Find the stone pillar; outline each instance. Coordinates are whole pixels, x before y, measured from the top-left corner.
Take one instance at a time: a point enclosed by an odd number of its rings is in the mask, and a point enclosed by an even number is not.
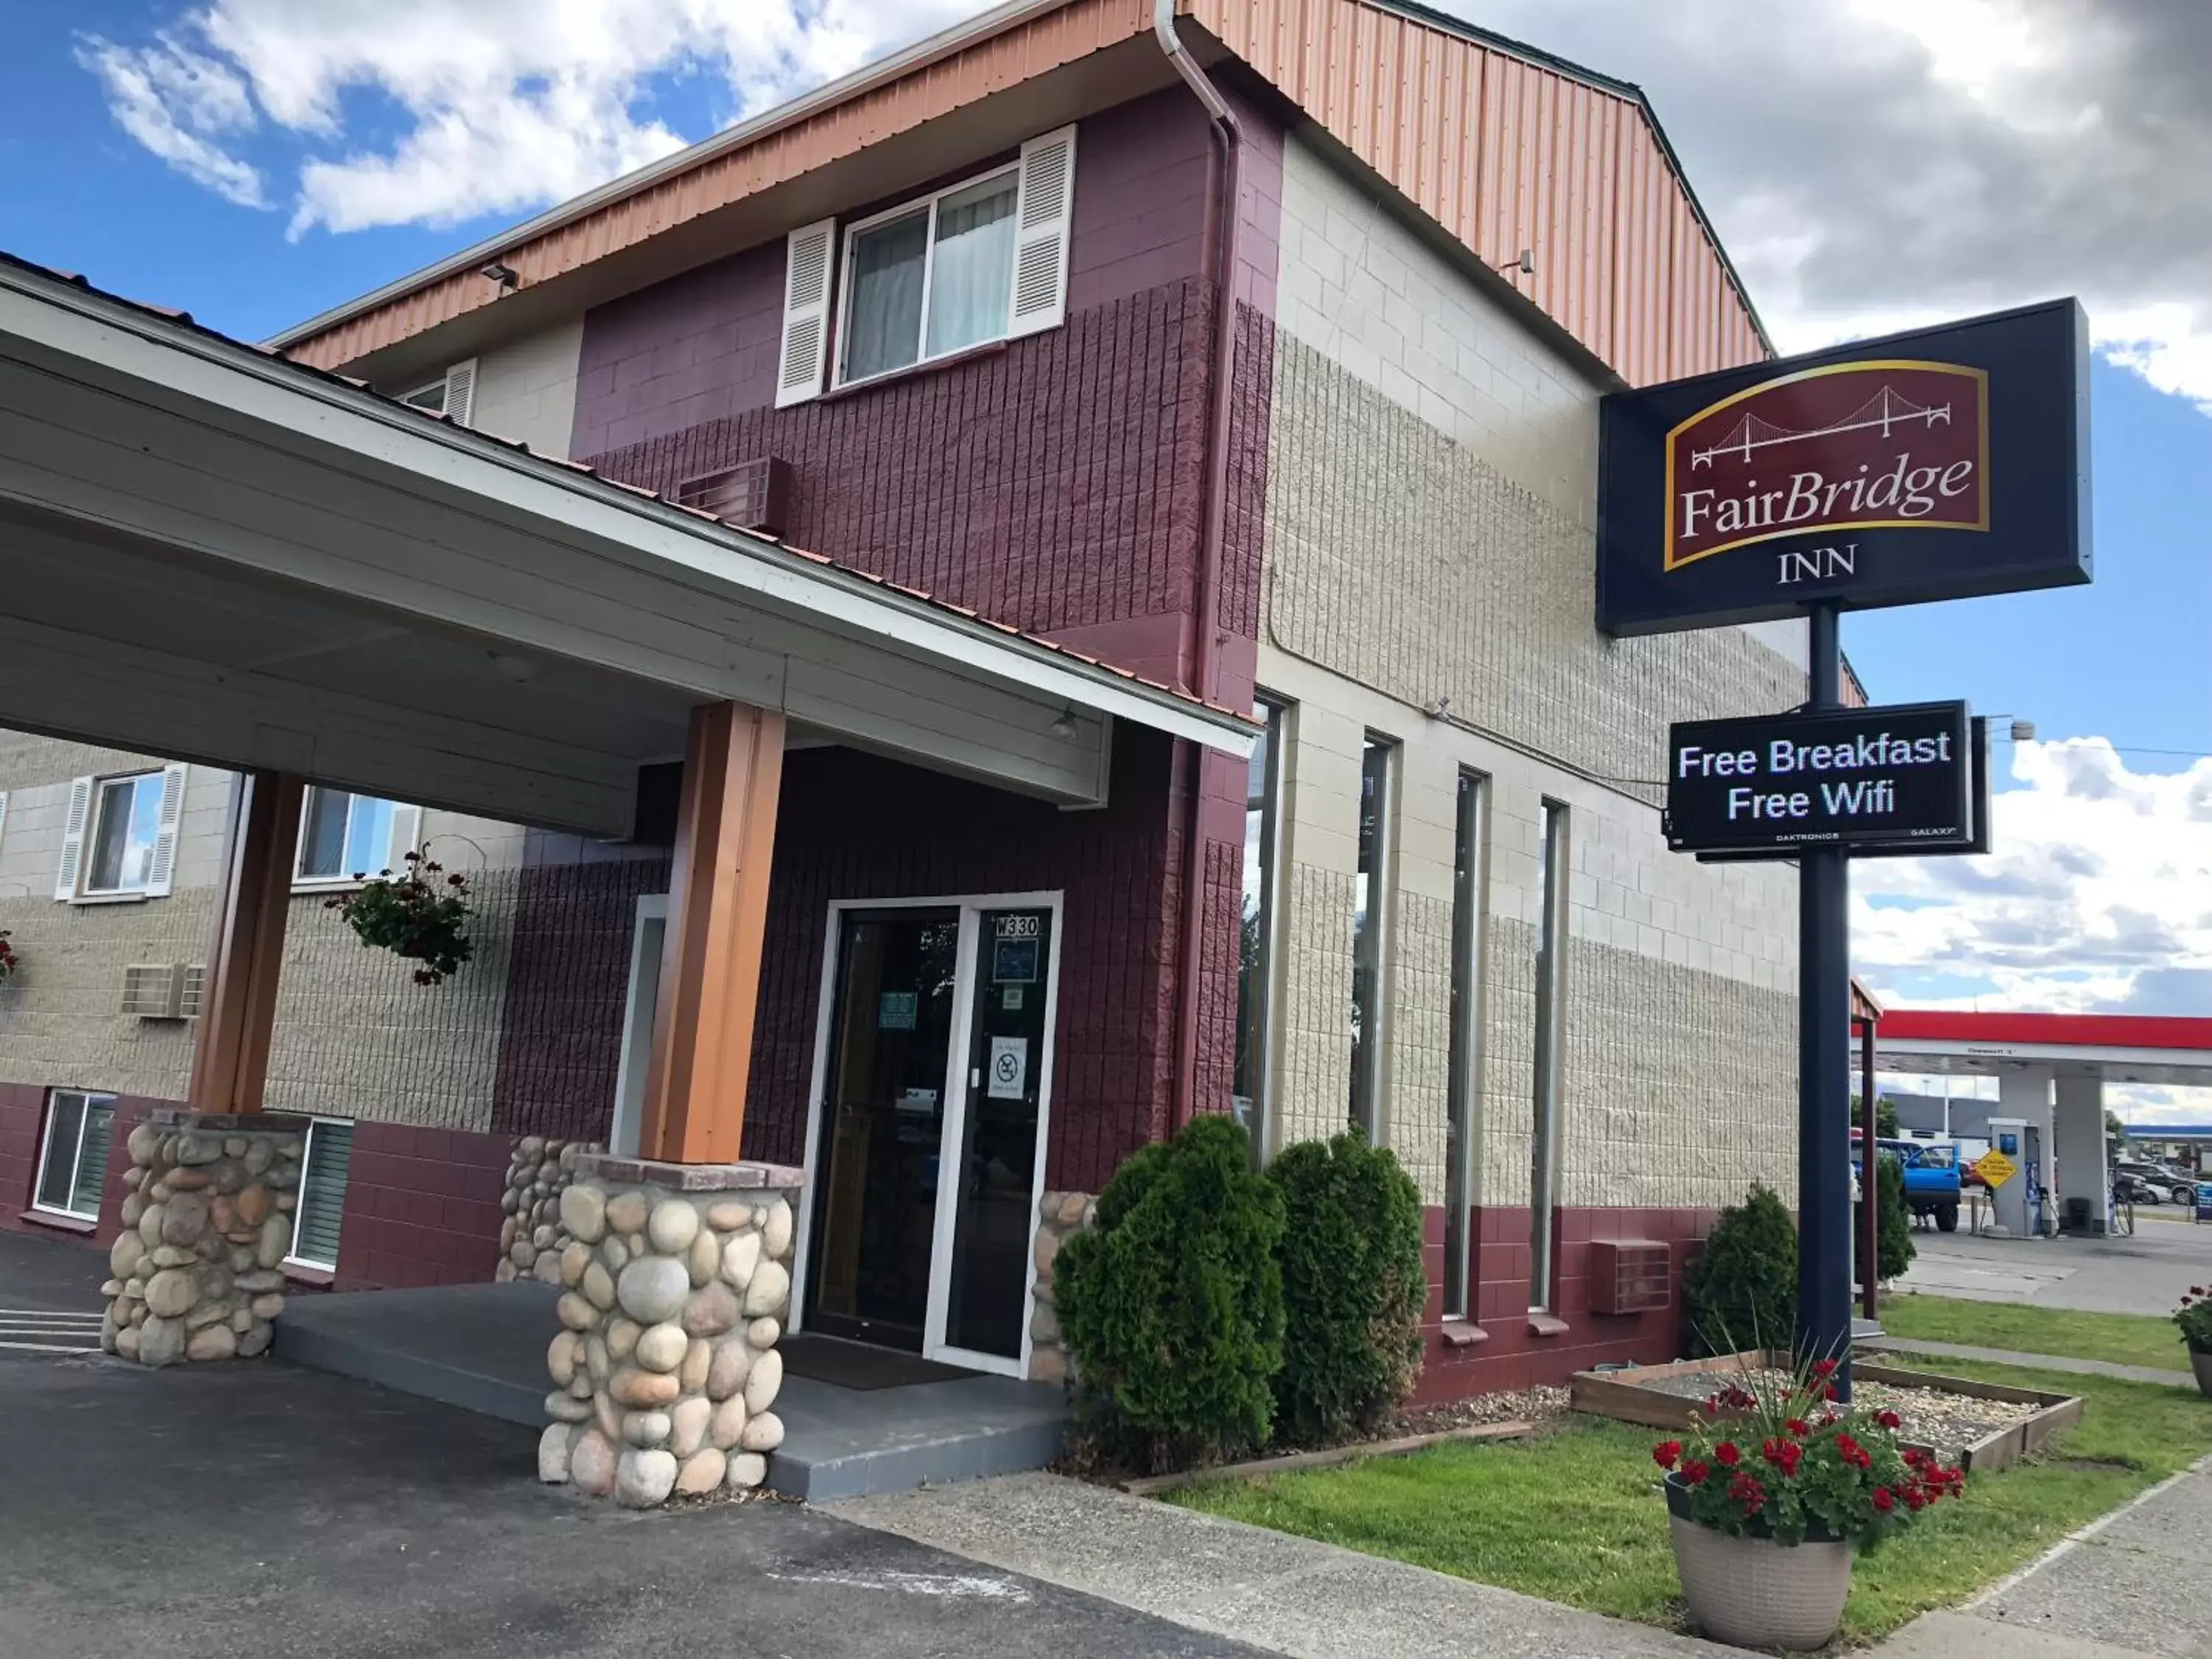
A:
[[[2111,1184],[2101,1077],[2062,1076],[2057,1078],[2054,1128],[2058,1218],[2063,1226],[2069,1197],[2088,1200],[2091,1234],[2101,1234],[2106,1231],[2106,1203]]]
[[[561,1331],[547,1353],[553,1389],[545,1403],[552,1422],[540,1439],[539,1477],[636,1508],[655,1507],[673,1494],[701,1495],[760,1486],[785,1429],[773,1410],[783,1376],[779,1346],[790,1301],[792,1255],[802,1171],[768,1164],[675,1164],[596,1155],[580,1156],[559,1204],[559,1221],[571,1238],[559,1254]]]
[[[1080,1192],[1047,1192],[1040,1200],[1038,1224],[1035,1239],[1035,1276],[1028,1374],[1031,1382],[1064,1383],[1073,1374],[1073,1359],[1065,1348],[1054,1300],[1054,1267],[1059,1249],[1069,1237],[1090,1226],[1095,1217],[1096,1198]]]
[[[571,1238],[559,1223],[559,1200],[572,1179],[576,1158],[602,1150],[599,1143],[531,1136],[520,1137],[511,1155],[501,1200],[501,1259],[494,1274],[498,1283],[532,1279],[548,1284],[560,1284],[560,1255]]]
[[[270,1115],[210,1115],[176,1108],[156,1108],[128,1137],[130,1194],[120,1210],[125,1229],[112,1245],[102,1340],[106,1351],[147,1365],[253,1357],[267,1350],[284,1302],[282,1263],[290,1251],[307,1119]]]

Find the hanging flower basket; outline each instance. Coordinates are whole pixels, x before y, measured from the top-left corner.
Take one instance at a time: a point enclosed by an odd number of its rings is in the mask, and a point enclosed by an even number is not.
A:
[[[19,965],[20,958],[10,944],[10,933],[7,930],[0,930],[0,988],[4,988],[12,978]]]
[[[404,856],[404,872],[396,877],[387,869],[374,878],[358,877],[364,884],[357,891],[325,900],[325,908],[337,909],[365,946],[381,948],[419,964],[412,973],[416,984],[428,986],[441,983],[471,958],[473,945],[467,933],[471,916],[466,876],[445,872],[441,865],[411,851]]]
[[[1784,1386],[1732,1384],[1704,1403],[1708,1427],[1655,1446],[1653,1458],[1668,1472],[1665,1490],[1678,1568],[1692,1623],[1716,1640],[1749,1648],[1811,1650],[1827,1644],[1840,1624],[1854,1560],[1914,1521],[1930,1504],[1963,1491],[1965,1473],[1942,1466],[1931,1452],[1899,1443],[1896,1413],[1836,1408],[1832,1359],[1805,1368]]]

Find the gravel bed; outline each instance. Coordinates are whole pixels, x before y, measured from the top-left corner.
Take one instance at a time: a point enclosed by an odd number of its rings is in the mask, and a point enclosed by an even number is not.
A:
[[[2041,1408],[2032,1403],[1985,1399],[1932,1389],[1899,1387],[1881,1382],[1858,1382],[1854,1389],[1854,1406],[1894,1410],[1903,1420],[1899,1434],[1909,1443],[1928,1446],[1947,1460],[1955,1460],[1963,1449],[1999,1429],[2032,1415]],[[1632,1372],[1617,1374],[1612,1379],[1699,1402],[1734,1382],[1765,1395],[1790,1386],[1790,1375],[1778,1369],[1753,1371],[1729,1370],[1642,1378]]]
[[[1570,1413],[1571,1389],[1565,1386],[1540,1386],[1522,1391],[1498,1393],[1404,1412],[1386,1432],[1386,1438],[1522,1420],[1542,1429],[1562,1422]]]

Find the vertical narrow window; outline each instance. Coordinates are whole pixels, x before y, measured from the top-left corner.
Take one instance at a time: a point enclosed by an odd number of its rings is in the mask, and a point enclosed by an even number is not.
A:
[[[1458,775],[1455,816],[1450,980],[1443,1316],[1449,1319],[1473,1317],[1469,1265],[1475,1174],[1475,1135],[1482,931],[1481,921],[1484,778],[1464,769]]]
[[[51,1095],[33,1207],[85,1220],[98,1220],[112,1135],[113,1096],[57,1090]]]
[[[1529,1306],[1534,1311],[1550,1311],[1556,1232],[1556,1208],[1559,1182],[1559,1125],[1567,912],[1568,808],[1547,799],[1542,806],[1540,861],[1540,930],[1537,960],[1530,1193],[1531,1232]]]
[[[337,1262],[349,1175],[353,1125],[350,1121],[318,1118],[310,1124],[305,1149],[290,1261],[334,1273]]]
[[[1353,978],[1351,1011],[1352,1052],[1349,1122],[1372,1143],[1379,1139],[1383,1025],[1383,972],[1386,961],[1386,868],[1391,836],[1390,801],[1395,746],[1390,740],[1370,734],[1363,744],[1358,845],[1358,879],[1353,930]]]
[[[1232,1092],[1235,1112],[1251,1136],[1255,1160],[1265,1158],[1268,1124],[1267,1030],[1276,844],[1282,744],[1286,714],[1284,704],[1263,696],[1255,698],[1254,714],[1267,727],[1252,752],[1248,769],[1240,927],[1238,1019]]]

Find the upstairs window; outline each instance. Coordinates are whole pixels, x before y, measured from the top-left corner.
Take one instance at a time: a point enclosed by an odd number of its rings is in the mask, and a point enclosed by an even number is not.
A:
[[[846,227],[839,258],[839,226],[827,220],[791,232],[788,243],[783,341],[778,374],[779,407],[819,396],[827,368],[836,386],[863,382],[983,344],[1056,326],[1064,319],[1076,132],[1070,125],[1024,143],[1018,160]]]
[[[71,783],[55,897],[68,902],[137,899],[166,895],[171,889],[187,769],[174,765],[163,769],[115,775],[80,777]]]
[[[419,811],[386,800],[313,786],[305,792],[295,875],[297,884],[344,884],[387,870],[398,870],[419,828]]]
[[[438,380],[398,395],[400,402],[430,412],[445,415],[456,424],[465,426],[472,424],[473,384],[477,369],[477,361],[472,359],[450,366]]]

